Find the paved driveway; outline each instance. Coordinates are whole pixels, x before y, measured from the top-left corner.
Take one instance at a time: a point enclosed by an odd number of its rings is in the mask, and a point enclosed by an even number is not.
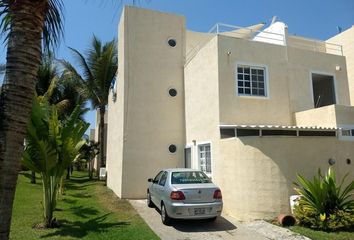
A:
[[[166,226],[162,224],[159,212],[154,208],[148,208],[146,204],[146,200],[130,200],[131,204],[150,227],[162,240],[222,240],[234,239],[241,240],[266,240],[268,239],[243,225],[243,224],[228,216],[223,216],[219,218],[214,222],[208,222],[204,220],[177,220],[173,222],[171,226]]]

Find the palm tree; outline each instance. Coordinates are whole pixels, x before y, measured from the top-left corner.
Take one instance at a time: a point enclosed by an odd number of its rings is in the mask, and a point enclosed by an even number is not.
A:
[[[44,227],[53,227],[57,226],[53,213],[56,206],[58,188],[68,166],[80,156],[80,149],[87,142],[81,138],[87,129],[89,124],[79,119],[80,109],[79,104],[66,120],[60,120],[56,105],[51,105],[46,97],[42,98],[39,97],[34,99],[30,120],[27,129],[26,144],[23,156],[23,164],[30,169],[40,174],[42,178],[43,191],[43,205]]]
[[[63,61],[63,66],[66,68],[65,73],[68,75],[78,79],[83,84],[83,95],[91,101],[92,108],[99,110],[100,121],[99,128],[99,141],[100,145],[99,158],[97,158],[97,177],[99,174],[99,169],[103,163],[105,150],[104,139],[105,134],[104,129],[104,118],[106,110],[106,106],[108,103],[108,97],[111,84],[115,78],[118,66],[118,62],[116,44],[115,40],[103,44],[95,35],[92,40],[91,46],[85,55],[82,54],[77,50],[70,48],[78,62],[82,72],[84,73],[82,77],[78,72],[70,63]]]
[[[23,149],[23,140],[26,134],[26,125],[30,114],[38,67],[41,60],[42,38],[46,49],[57,44],[62,33],[62,0],[0,0],[0,15],[1,19],[0,26],[2,31],[6,32],[7,48],[5,79],[0,96],[0,209],[0,239],[8,239],[11,220],[13,202],[21,156]]]

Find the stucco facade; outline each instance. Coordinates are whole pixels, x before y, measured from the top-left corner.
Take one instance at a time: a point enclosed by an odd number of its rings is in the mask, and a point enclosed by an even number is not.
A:
[[[311,40],[288,35],[286,25],[279,22],[283,34],[257,31],[263,24],[254,25],[248,28],[214,33],[199,33],[186,30],[184,17],[126,6],[120,20],[118,49],[119,57],[118,80],[111,95],[108,110],[107,185],[121,198],[144,198],[146,193],[146,179],[155,175],[161,168],[174,167],[190,167],[203,170],[220,186],[223,192],[225,211],[238,219],[271,218],[280,213],[289,212],[289,196],[294,194],[292,183],[299,172],[310,178],[320,168],[325,169],[329,166],[328,160],[333,159],[339,176],[354,170],[354,165],[346,162],[354,157],[354,136],[349,135],[354,123],[354,110],[351,106],[350,85],[347,75],[347,62],[341,51],[328,52],[327,42],[315,43]],[[340,45],[329,45],[333,48],[341,50]],[[342,136],[342,127],[346,128],[346,136]]]

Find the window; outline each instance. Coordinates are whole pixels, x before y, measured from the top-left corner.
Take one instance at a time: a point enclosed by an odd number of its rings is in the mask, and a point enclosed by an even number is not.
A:
[[[168,43],[170,47],[175,47],[177,44],[175,39],[170,39],[169,38]]]
[[[171,184],[196,184],[207,183],[211,183],[211,181],[208,176],[203,173],[204,172],[194,171],[184,171],[182,172],[173,172],[172,175],[171,180]]]
[[[173,97],[177,96],[177,90],[173,88],[170,88],[168,91],[170,96]]]
[[[169,149],[168,147],[170,153],[175,153],[177,150],[177,146],[173,144],[169,145]]]
[[[164,186],[166,182],[167,176],[167,172],[164,172],[162,176],[161,177],[160,182],[159,180],[159,185]]]
[[[236,137],[235,136],[235,129],[233,128],[221,128],[220,131],[220,135],[221,139],[230,138]]]
[[[334,77],[329,75],[325,75],[312,73],[312,80],[314,107],[317,108],[334,104],[336,103],[335,91],[334,82]]]
[[[239,129],[235,130],[237,131],[237,136],[239,137],[254,136],[260,136],[260,130],[258,129]]]
[[[156,176],[153,181],[154,183],[158,183],[163,173],[163,171],[160,171]]]
[[[265,97],[267,96],[266,85],[266,68],[264,67],[258,67],[242,65],[238,65],[237,68],[237,91],[238,95],[245,96],[260,96]]]
[[[346,140],[353,141],[354,139],[354,126],[342,126],[342,127],[339,132],[339,138],[342,140]]]
[[[203,144],[198,146],[198,156],[200,168],[200,170],[208,174],[211,174],[211,149],[210,144]]]

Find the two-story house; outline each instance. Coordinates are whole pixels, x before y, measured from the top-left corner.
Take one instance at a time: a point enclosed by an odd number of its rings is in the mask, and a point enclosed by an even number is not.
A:
[[[125,7],[119,25],[118,57],[119,61],[117,81],[111,93],[108,108],[107,158],[108,186],[121,198],[142,198],[146,196],[147,177],[153,177],[161,168],[180,167],[191,167],[205,171],[222,189],[224,202],[224,211],[239,219],[270,218],[282,212],[289,212],[289,196],[294,194],[293,185],[298,172],[310,178],[320,168],[324,170],[332,164],[339,176],[354,170],[354,111],[351,103],[346,62],[341,45],[289,35],[285,23],[274,22],[266,28],[261,24],[243,28],[218,23],[208,34],[185,30],[185,17],[132,7]]]

